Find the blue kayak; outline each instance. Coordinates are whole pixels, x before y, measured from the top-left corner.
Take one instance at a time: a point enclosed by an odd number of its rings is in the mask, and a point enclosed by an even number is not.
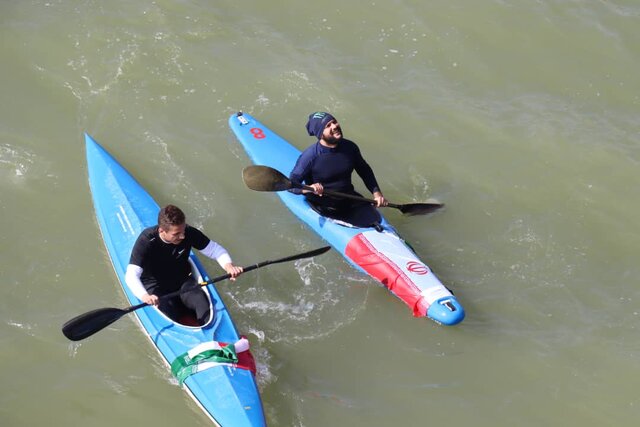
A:
[[[458,324],[464,319],[465,311],[454,295],[440,281],[430,269],[403,240],[382,215],[382,232],[372,228],[358,228],[319,215],[306,201],[305,197],[283,190],[277,194],[286,206],[299,218],[326,240],[354,266],[383,284],[395,295],[409,306],[415,317],[427,317],[441,324],[448,325]],[[269,166],[288,176],[302,152],[247,113],[236,113],[229,118],[229,125],[255,165]]]
[[[153,306],[148,306],[133,313],[144,331],[167,364],[177,368],[181,376],[176,376],[187,392],[216,425],[227,427],[247,426],[246,427],[266,426],[262,404],[254,374],[255,366],[246,340],[240,336],[223,302],[214,285],[209,285],[204,289],[210,300],[213,314],[206,325],[200,326],[185,319],[179,323],[169,318]],[[125,272],[129,261],[131,250],[140,232],[145,228],[157,224],[158,204],[115,159],[90,136],[85,134],[89,181],[96,215],[105,245],[123,290],[131,306],[142,303],[130,290],[125,282]],[[237,355],[238,363],[229,363],[204,357],[233,344]],[[208,280],[207,274],[193,252],[190,258],[193,271],[200,282]]]

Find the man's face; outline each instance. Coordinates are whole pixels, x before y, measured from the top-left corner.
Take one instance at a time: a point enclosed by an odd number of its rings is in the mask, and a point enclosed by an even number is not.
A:
[[[337,144],[342,138],[342,131],[340,126],[338,122],[334,119],[327,123],[323,131],[322,138],[325,141],[330,144]]]
[[[166,230],[159,226],[159,234],[162,240],[169,243],[177,245],[185,238],[185,234],[186,224],[179,225],[170,225],[168,229]]]

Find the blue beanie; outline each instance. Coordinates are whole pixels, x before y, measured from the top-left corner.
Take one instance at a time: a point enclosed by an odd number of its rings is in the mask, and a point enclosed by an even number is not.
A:
[[[324,129],[329,122],[335,118],[332,115],[326,112],[316,112],[309,115],[309,119],[306,125],[306,128],[310,136],[315,136],[319,139],[321,139]]]

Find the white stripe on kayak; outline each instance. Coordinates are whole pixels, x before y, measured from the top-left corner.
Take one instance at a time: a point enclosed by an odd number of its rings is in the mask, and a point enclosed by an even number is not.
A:
[[[119,208],[131,234],[133,235],[135,234],[133,228],[127,215],[122,205],[119,205]],[[125,231],[127,231],[126,228]]]
[[[124,232],[127,232],[127,229],[121,216],[120,213],[116,212],[116,215],[119,221]]]
[[[215,341],[209,341],[198,345],[187,352],[189,358],[191,359],[195,358],[199,354],[208,350],[218,350],[223,349],[219,342]],[[243,352],[249,350],[249,341],[245,338],[241,338],[234,344],[228,344],[233,345],[236,352],[237,353]]]
[[[403,273],[404,278],[417,288],[420,293],[426,300],[429,305],[433,304],[438,299],[452,295],[429,268],[420,260],[416,256],[402,240],[397,234],[385,232],[381,233],[369,230],[362,233],[367,243],[377,252],[379,257],[385,260],[387,265],[391,266],[397,271]],[[411,263],[423,268],[426,274],[410,270],[408,267]]]

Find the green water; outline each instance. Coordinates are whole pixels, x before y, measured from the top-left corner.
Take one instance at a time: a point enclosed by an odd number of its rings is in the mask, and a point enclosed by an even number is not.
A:
[[[258,377],[269,426],[385,426],[389,425],[564,426],[633,425],[640,417],[637,371],[640,348],[637,332],[640,309],[637,250],[640,239],[639,141],[640,127],[640,4],[632,1],[410,1],[376,2],[154,1],[5,1],[0,2],[0,180],[1,248],[0,360],[5,368],[0,399],[1,426],[68,425],[114,426],[209,425],[209,420],[171,379],[169,372],[132,319],[125,318],[85,341],[70,344],[59,331],[62,323],[95,307],[127,306],[102,244],[89,195],[82,134],[88,131],[128,168],[159,202],[182,205],[192,223],[226,246],[237,264],[246,265],[318,247],[324,243],[284,208],[275,195],[246,190],[239,173],[250,161],[226,125],[230,113],[246,110],[301,149],[313,142],[303,129],[308,113],[329,109],[340,121],[346,136],[358,142],[389,200],[400,204],[434,197],[446,203],[446,210],[427,217],[405,217],[391,209],[386,215],[466,308],[467,319],[452,329],[412,317],[410,310],[374,281],[357,272],[333,251],[316,260],[271,266],[218,286],[241,332],[248,335],[258,364]],[[204,261],[211,275],[222,274],[215,262]]]

